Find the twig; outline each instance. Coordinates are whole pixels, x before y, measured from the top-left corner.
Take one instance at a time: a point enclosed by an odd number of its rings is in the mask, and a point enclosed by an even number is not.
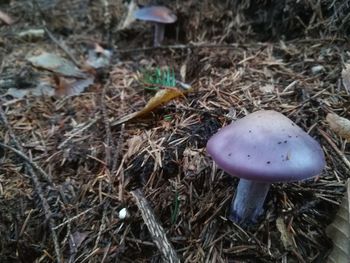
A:
[[[117,52],[122,53],[145,52],[146,51],[161,50],[182,49],[206,48],[210,48],[229,49],[233,49],[241,47],[247,47],[248,45],[239,44],[232,44],[228,45],[220,44],[200,44],[192,43],[194,44],[189,44],[183,45],[185,44],[172,45],[153,47],[136,48],[126,49],[121,49],[117,50]],[[265,46],[266,46],[266,44],[262,44],[256,43],[258,44],[253,44],[249,45],[251,48],[255,45],[258,47]]]
[[[27,164],[26,167],[28,169],[29,173],[31,176],[36,192],[38,195],[43,207],[45,215],[46,220],[48,221],[49,227],[51,233],[55,251],[56,257],[56,262],[61,263],[61,256],[59,244],[56,232],[54,229],[55,227],[55,223],[52,217],[52,213],[49,205],[46,199],[43,194],[43,190],[41,186],[37,176],[31,166]]]
[[[350,171],[350,162],[347,158],[338,148],[335,144],[323,130],[319,129],[318,130],[323,137],[330,145],[339,156],[342,160],[344,163],[348,168]]]
[[[0,119],[9,132],[11,138],[14,144],[17,149],[14,148],[8,145],[1,143],[0,144],[1,147],[6,148],[12,151],[17,154],[17,155],[23,159],[35,169],[52,185],[53,185],[51,177],[40,167],[28,157],[28,156],[24,154],[24,151],[21,145],[16,138],[16,137],[11,127],[8,122],[5,114],[2,108],[0,106]]]
[[[106,229],[106,223],[107,211],[109,203],[108,201],[107,203],[105,203],[102,217],[101,222],[101,223],[97,237],[95,243],[93,250],[94,252],[98,247],[103,231]]]
[[[66,54],[77,67],[80,67],[80,64],[71,53],[71,52],[68,51],[67,47],[58,41],[49,30],[45,25],[44,29],[47,34],[54,43],[66,53]]]
[[[105,100],[106,93],[109,82],[107,82],[104,86],[102,91],[101,98],[101,104],[102,114],[105,126],[106,137],[105,156],[105,161],[109,170],[114,166],[115,159],[113,155],[114,149],[115,151],[115,146],[112,137],[111,129],[109,119],[108,121],[107,109],[106,105]]]
[[[30,160],[31,159],[22,152],[8,145],[4,144],[0,142],[0,147],[10,150],[16,154],[23,159],[26,163],[30,165],[41,174],[44,179],[52,185],[53,185],[53,183],[51,177],[39,166],[34,162]]]
[[[254,43],[250,44],[250,43],[246,44],[238,43],[231,44],[227,44],[205,43],[207,44],[199,43],[192,43],[188,44],[166,45],[163,46],[153,47],[136,48],[124,49],[118,49],[117,52],[122,53],[126,53],[141,52],[159,50],[183,49],[199,49],[203,48],[218,49],[229,49],[244,48],[244,49],[248,48],[252,48],[256,47],[257,48],[267,46],[267,44],[265,43]],[[326,42],[333,41],[337,41],[344,42],[345,40],[346,39],[338,38],[325,38],[321,40],[319,39],[313,39],[301,40],[297,42],[304,43],[310,43],[323,41]]]
[[[136,189],[138,190],[131,191],[131,193],[135,199],[137,205],[141,212],[142,217],[150,232],[153,240],[158,248],[162,254],[164,258],[165,262],[175,263],[179,263],[180,260],[177,254],[172,245],[167,238],[164,230],[162,226],[158,222],[148,202],[140,189]]]
[[[44,198],[43,190],[37,175],[36,174],[33,169],[33,167],[42,173],[47,175],[43,177],[49,178],[47,174],[39,167],[32,162],[28,162],[29,158],[24,155],[21,151],[23,150],[7,120],[6,116],[1,106],[0,109],[0,118],[8,131],[13,142],[18,150],[6,145],[1,143],[1,146],[10,149],[20,156],[26,160],[26,165],[25,163],[26,168],[30,175],[34,185],[34,188],[39,197],[41,203],[44,210],[45,217],[48,222],[54,245],[54,248],[56,256],[56,262],[61,263],[61,256],[59,244],[56,232],[55,231],[55,223],[52,217],[52,213],[49,205],[45,197]]]
[[[103,17],[105,33],[107,34],[106,38],[109,45],[111,45],[111,22],[112,16],[110,8],[111,10],[111,8],[108,0],[102,0],[103,12]]]
[[[73,216],[75,217],[70,218],[58,225],[54,227],[54,231],[55,230],[63,226],[64,226],[69,223],[77,219],[83,215],[87,213],[93,209],[97,207],[95,206],[96,207],[92,207],[82,212],[77,215]]]
[[[90,123],[89,123],[77,131],[73,133],[65,140],[58,146],[58,149],[62,149],[65,144],[67,143],[73,138],[80,133],[84,131],[90,127],[97,122],[98,118],[93,119]]]

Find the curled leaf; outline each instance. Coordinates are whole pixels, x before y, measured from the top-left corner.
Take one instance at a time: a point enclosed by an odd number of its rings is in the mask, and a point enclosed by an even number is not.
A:
[[[349,141],[350,141],[350,120],[349,120],[345,118],[341,117],[334,113],[329,113],[328,115],[327,113],[326,119],[331,129],[340,136],[345,139]]]
[[[162,89],[157,92],[154,97],[152,97],[143,109],[125,116],[120,119],[116,121],[112,122],[112,126],[121,124],[125,122],[145,114],[150,112],[161,105],[168,102],[173,99],[177,97],[185,95],[179,90],[174,88],[172,89]]]
[[[79,69],[71,62],[61,57],[51,53],[44,52],[37,56],[33,56],[28,58],[28,61],[32,63],[32,65],[39,68],[43,68],[45,69],[64,76],[68,77],[85,78],[86,74]]]

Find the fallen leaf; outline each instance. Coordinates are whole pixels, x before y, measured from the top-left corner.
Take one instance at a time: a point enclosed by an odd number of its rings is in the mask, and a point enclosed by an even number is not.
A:
[[[179,89],[173,88],[165,88],[167,89],[162,89],[157,92],[154,97],[152,97],[143,109],[137,112],[132,113],[127,115],[116,121],[112,122],[112,126],[121,124],[125,122],[145,114],[150,112],[161,105],[175,98],[180,96],[184,96],[184,95]]]
[[[111,50],[105,49],[96,43],[94,49],[89,50],[88,54],[88,58],[86,62],[87,65],[95,69],[97,69],[105,67],[109,65],[111,60],[112,54]]]
[[[186,148],[183,154],[182,165],[184,171],[186,176],[194,176],[198,174],[207,167],[206,159],[204,154],[200,151],[196,149]]]
[[[35,87],[36,88],[28,88],[24,89],[16,88],[9,88],[7,91],[4,95],[5,96],[11,96],[15,98],[22,98],[28,96],[54,96],[55,94],[55,90],[51,85],[51,84],[47,82],[43,82]]]
[[[345,139],[349,141],[350,141],[350,120],[349,120],[345,118],[341,117],[334,113],[329,113],[328,115],[327,113],[326,119],[331,129],[340,136]]]
[[[51,53],[44,52],[37,56],[28,57],[30,58],[26,59],[33,64],[33,66],[37,67],[42,68],[67,77],[86,78],[87,74],[82,71],[75,66],[72,62],[65,59],[61,57]]]
[[[128,149],[125,155],[126,158],[130,158],[132,156],[136,153],[140,151],[142,145],[145,141],[146,140],[145,136],[139,135],[134,135],[134,136],[127,140],[126,145],[127,143],[127,147],[126,148]]]
[[[7,24],[8,25],[10,25],[14,23],[14,21],[9,15],[4,12],[0,10],[0,20]]]
[[[327,227],[326,232],[328,236],[332,239],[334,245],[333,249],[328,258],[328,263],[335,263],[350,262],[350,201],[350,180],[348,180],[346,184],[346,191],[343,198],[338,212],[333,222]]]
[[[9,88],[3,96],[11,96],[15,98],[21,98],[31,96],[37,97],[40,96],[47,96],[49,97],[56,96],[60,97],[65,96],[69,96],[78,95],[84,91],[88,87],[94,83],[94,77],[90,76],[85,79],[69,79],[62,77],[54,76],[55,85],[47,81],[46,80],[40,83],[34,88],[28,88],[24,89],[18,88]]]
[[[287,228],[282,217],[278,217],[276,221],[276,226],[281,235],[281,239],[284,247],[285,249],[291,251],[295,249],[296,247],[296,245],[295,240],[293,235]]]
[[[94,83],[94,78],[91,76],[85,79],[69,79],[62,77],[55,76],[55,81],[57,85],[55,91],[55,95],[62,97],[63,96],[69,96],[78,95],[84,91],[88,87]]]
[[[350,91],[350,63],[347,63],[342,71],[342,82],[345,88],[349,93]]]

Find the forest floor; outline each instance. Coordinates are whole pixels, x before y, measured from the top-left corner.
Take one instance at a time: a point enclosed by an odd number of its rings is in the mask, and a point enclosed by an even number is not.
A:
[[[349,41],[339,35],[304,32],[298,36],[294,29],[279,38],[269,38],[275,31],[257,33],[229,10],[222,1],[204,1],[198,6],[171,1],[169,6],[177,13],[178,22],[166,28],[164,47],[152,48],[153,27],[149,24],[137,21],[123,25],[127,7],[118,1],[39,1],[10,1],[1,5],[0,30],[0,103],[0,262],[161,262],[162,256],[145,223],[135,196],[136,189],[147,202],[182,262],[324,262],[333,247],[325,229],[333,220],[343,196],[345,183],[350,176],[350,145],[330,128],[326,118],[328,112],[350,118],[350,96],[341,79],[344,63],[349,60]],[[324,150],[327,165],[320,176],[303,182],[272,184],[264,207],[265,211],[257,225],[243,228],[227,219],[230,203],[238,182],[214,165],[205,148],[207,140],[221,127],[260,109],[270,109],[283,113],[319,142]],[[147,113],[124,122],[118,121],[127,115],[142,109],[155,94],[142,81],[142,73],[158,69],[174,71],[176,79],[192,86],[188,91],[177,86],[180,95]],[[41,54],[55,54],[55,58],[39,60]],[[125,219],[120,211],[128,211]],[[103,66],[96,66],[100,58]]]

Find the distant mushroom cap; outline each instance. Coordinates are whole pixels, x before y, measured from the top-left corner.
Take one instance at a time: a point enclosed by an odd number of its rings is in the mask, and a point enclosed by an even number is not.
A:
[[[138,10],[133,14],[135,18],[140,20],[156,22],[161,23],[173,23],[177,20],[177,16],[168,8],[163,6],[148,6],[150,7],[145,7]]]
[[[207,144],[207,150],[218,166],[231,175],[250,180],[262,182],[279,182],[296,181],[305,179],[320,174],[325,165],[324,154],[320,146],[315,140],[289,119],[283,115],[275,111],[271,111],[261,110],[248,115],[223,128],[210,139]]]

